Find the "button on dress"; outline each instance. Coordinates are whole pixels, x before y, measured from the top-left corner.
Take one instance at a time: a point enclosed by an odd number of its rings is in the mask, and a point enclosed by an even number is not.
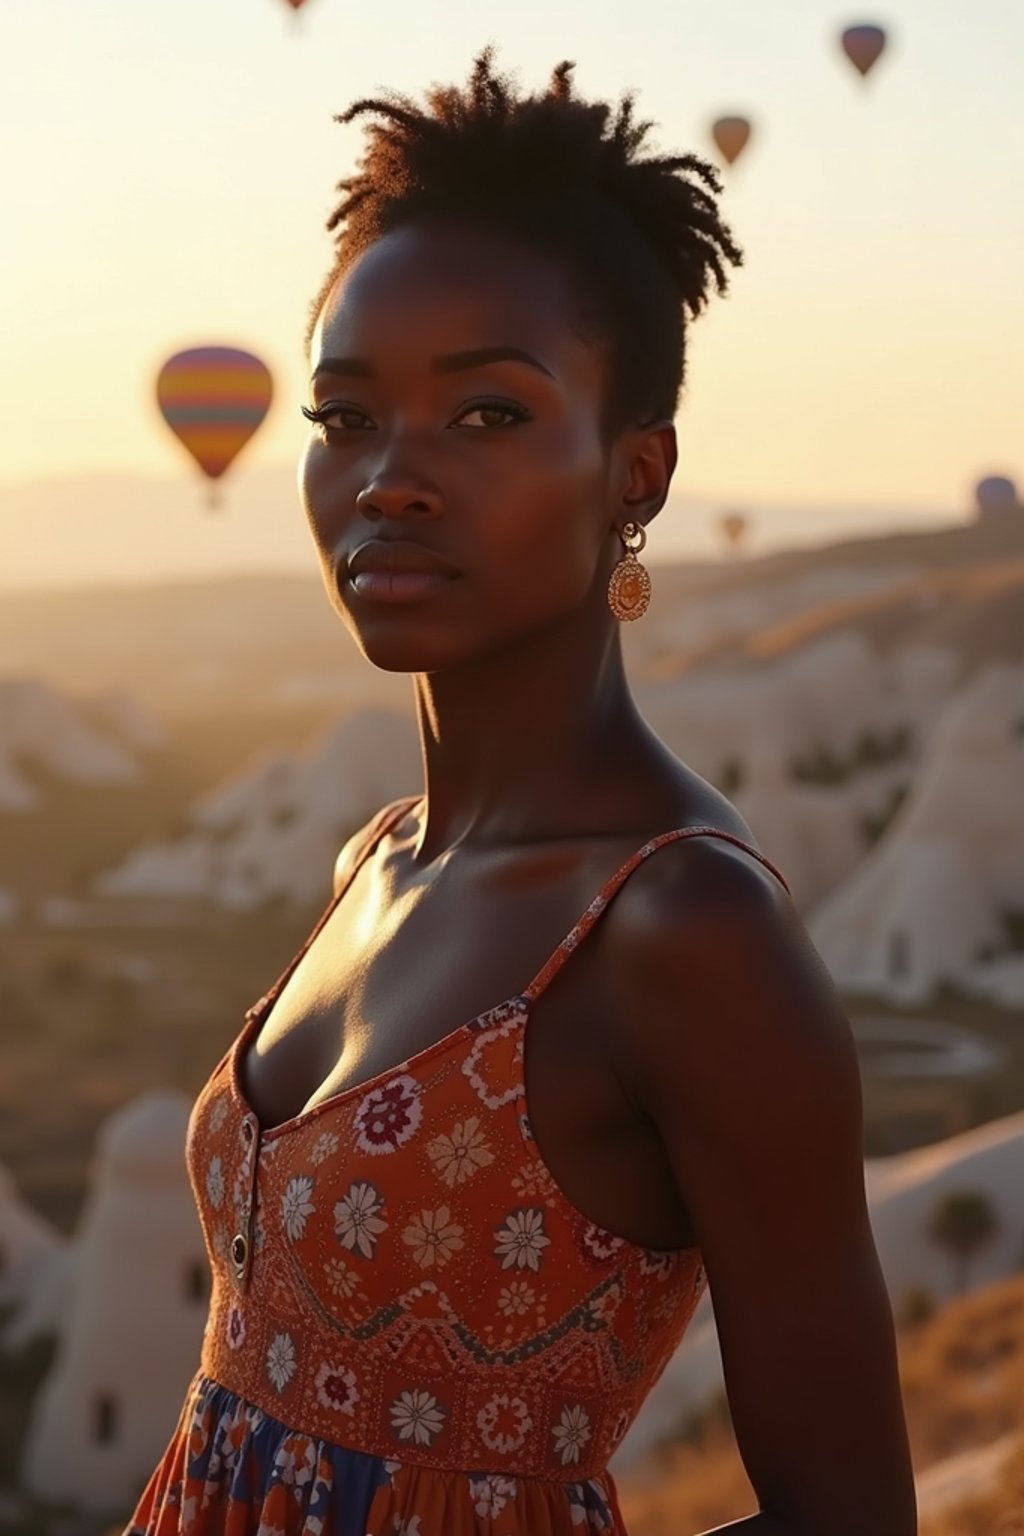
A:
[[[241,1089],[240,1063],[286,982],[351,882],[336,895],[283,975],[248,1013],[239,1036],[199,1093],[188,1126],[186,1158],[214,1281],[200,1359],[169,1443],[140,1498],[124,1536],[578,1536],[626,1532],[608,1462],[684,1334],[707,1283],[699,1248],[651,1250],[603,1229],[578,1210],[556,1184],[533,1139],[524,1083],[524,1038],[533,1004],[639,863],[670,842],[697,834],[722,837],[745,848],[786,884],[764,856],[721,829],[700,826],[670,830],[645,843],[612,876],[529,985],[394,1067],[264,1131]],[[355,868],[415,801],[415,796],[384,808],[372,822]]]

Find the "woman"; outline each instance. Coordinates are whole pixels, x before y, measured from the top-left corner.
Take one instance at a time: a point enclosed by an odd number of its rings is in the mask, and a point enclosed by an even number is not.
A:
[[[375,666],[413,675],[426,791],[387,805],[341,851],[329,909],[212,1074],[193,1111],[187,1152],[215,1278],[202,1358],[177,1430],[134,1515],[131,1532],[339,1532],[346,1536],[552,1536],[625,1530],[607,1464],[711,1283],[735,1433],[762,1511],[728,1527],[755,1536],[912,1536],[915,1510],[890,1311],[864,1204],[859,1077],[849,1026],[784,886],[731,803],[669,751],[640,717],[624,677],[618,625],[643,614],[649,581],[634,552],[665,501],[677,457],[673,420],[683,375],[685,324],[742,256],[716,211],[714,168],[696,157],[642,158],[647,125],[572,95],[570,63],[558,66],[546,95],[521,98],[483,52],[465,89],[433,88],[424,111],[403,97],[355,103],[340,121],[375,113],[367,152],[328,228],[341,227],[337,260],[310,313],[312,431],[300,478],[331,605]]]

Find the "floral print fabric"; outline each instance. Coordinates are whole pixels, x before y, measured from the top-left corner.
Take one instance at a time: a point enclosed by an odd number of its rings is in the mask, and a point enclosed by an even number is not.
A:
[[[297,1432],[199,1373],[191,1386],[172,1456],[166,1456],[151,1481],[126,1536],[175,1536],[182,1531],[268,1536],[301,1532],[305,1536],[363,1536],[369,1532],[400,1536],[556,1536],[560,1533],[611,1533],[623,1530],[610,1477],[558,1483],[484,1472],[424,1472],[395,1457],[386,1460]]]
[[[698,1248],[650,1251],[606,1231],[579,1212],[556,1185],[532,1137],[523,1079],[524,1041],[531,1005],[637,864],[670,839],[717,829],[685,828],[654,838],[618,870],[525,992],[495,1006],[407,1061],[271,1129],[262,1130],[241,1089],[239,1063],[282,987],[343,894],[335,897],[291,965],[248,1015],[246,1025],[199,1095],[190,1121],[186,1154],[214,1277],[201,1358],[177,1428],[134,1513],[129,1536],[228,1532],[256,1536],[350,1536],[531,1536],[624,1531],[607,1463],[681,1338],[707,1283]],[[373,822],[363,856],[409,805],[401,801]]]

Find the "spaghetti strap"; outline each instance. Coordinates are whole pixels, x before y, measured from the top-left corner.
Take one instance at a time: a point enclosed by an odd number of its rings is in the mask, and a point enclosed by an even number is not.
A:
[[[586,935],[634,869],[655,851],[669,842],[692,836],[713,836],[723,838],[750,853],[780,881],[787,893],[791,894],[789,886],[782,874],[766,856],[735,835],[714,826],[692,826],[670,830],[656,836],[633,853],[604,884],[599,893],[534,977],[522,995],[528,1002],[533,1003],[550,983],[568,956]]]
[[[358,869],[384,835],[396,825],[412,806],[423,798],[418,795],[408,795],[386,805],[369,821],[364,830],[364,839],[357,852],[349,879],[345,883],[340,894],[344,893]]]

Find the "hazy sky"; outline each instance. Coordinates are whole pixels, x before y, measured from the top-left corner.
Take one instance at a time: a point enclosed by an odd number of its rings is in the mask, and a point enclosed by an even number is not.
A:
[[[276,371],[277,397],[261,434],[244,455],[249,466],[295,463],[305,438],[302,330],[307,304],[332,256],[324,221],[360,149],[361,130],[330,121],[353,99],[385,84],[415,93],[434,80],[464,79],[473,55],[489,39],[526,86],[540,86],[558,59],[574,57],[579,92],[613,98],[636,86],[641,114],[656,120],[655,146],[711,153],[707,123],[732,110],[753,116],[756,136],[727,181],[723,208],[747,260],[691,331],[688,397],[680,414],[681,454],[675,489],[690,496],[940,509],[966,507],[974,477],[988,471],[1024,476],[1024,131],[1024,7],[1019,0],[892,0],[867,16],[825,0],[653,0],[637,5],[524,0],[503,7],[459,0],[310,0],[297,16],[280,0],[11,0],[0,19],[0,108],[4,169],[1,483],[115,470],[189,476],[188,464],[153,407],[151,380],[163,357],[184,346],[216,341],[257,350]],[[838,29],[860,19],[890,27],[891,47],[865,83],[839,54]]]

